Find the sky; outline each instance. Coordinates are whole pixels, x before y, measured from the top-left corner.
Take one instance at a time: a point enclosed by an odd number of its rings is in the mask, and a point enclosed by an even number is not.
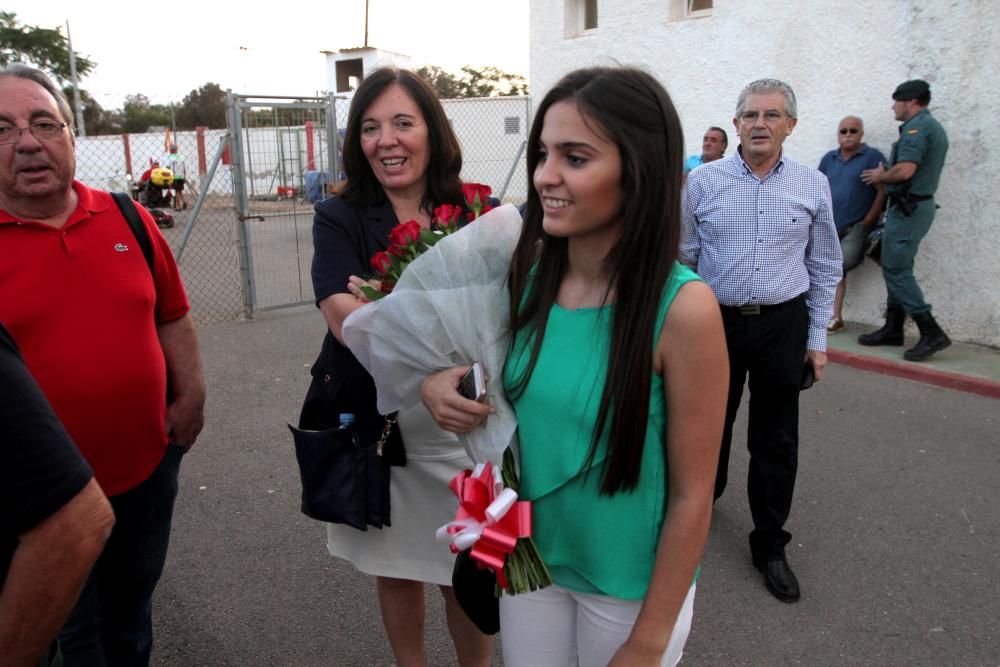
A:
[[[268,3],[174,0],[165,3],[152,1],[4,0],[4,11],[14,12],[20,24],[51,28],[69,26],[74,51],[98,63],[94,71],[79,82],[106,110],[120,108],[126,95],[141,93],[157,104],[178,103],[191,91],[211,81],[240,94],[310,96],[326,88],[325,58],[319,51],[363,46],[365,0],[329,0],[312,3]],[[513,73],[528,75],[528,0],[370,0],[368,45],[412,56],[412,66],[435,65],[457,72],[462,65],[492,65]]]

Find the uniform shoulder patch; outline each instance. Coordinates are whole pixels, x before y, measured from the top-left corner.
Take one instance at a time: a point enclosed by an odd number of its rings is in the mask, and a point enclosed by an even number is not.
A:
[[[918,134],[919,130],[915,128],[913,129],[909,129],[907,132],[908,135],[913,135]]]

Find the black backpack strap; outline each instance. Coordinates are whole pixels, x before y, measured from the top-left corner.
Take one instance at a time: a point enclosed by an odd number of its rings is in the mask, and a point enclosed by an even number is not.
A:
[[[112,191],[111,195],[129,226],[141,249],[151,273],[154,273],[153,262],[153,247],[148,232],[131,198],[124,193]]]

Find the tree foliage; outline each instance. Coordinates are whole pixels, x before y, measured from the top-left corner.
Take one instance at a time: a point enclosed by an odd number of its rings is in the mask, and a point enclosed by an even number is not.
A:
[[[209,82],[198,89],[193,90],[185,96],[175,118],[177,129],[193,129],[199,126],[204,126],[214,129],[223,129],[227,127],[226,114],[226,93],[218,84]]]
[[[495,67],[489,66],[479,68],[467,65],[461,68],[461,73],[456,75],[436,66],[424,66],[416,69],[415,73],[425,79],[435,90],[440,98],[445,99],[524,95],[528,94],[528,84],[523,76],[506,72]]]
[[[157,126],[169,127],[171,123],[171,111],[169,105],[151,104],[149,99],[145,95],[139,94],[127,95],[121,114],[121,131],[127,133],[145,133],[150,127]]]
[[[466,97],[480,97],[526,95],[528,91],[528,86],[524,76],[508,73],[492,66],[477,68],[467,65],[462,67],[463,74],[462,79],[466,84]]]
[[[81,90],[80,93],[85,127],[88,135],[118,134],[121,130],[121,112],[105,110],[87,91]],[[63,92],[73,110],[75,118],[76,110],[74,95],[71,86],[63,87]]]
[[[415,73],[429,83],[435,90],[440,99],[451,99],[464,97],[464,86],[457,76],[439,67],[433,66],[423,66],[415,70]]]
[[[68,41],[61,32],[61,28],[49,29],[19,24],[14,12],[0,11],[0,67],[15,62],[22,62],[36,67],[45,71],[61,82],[71,81]],[[76,66],[78,77],[82,78],[96,67],[96,63],[76,53]]]

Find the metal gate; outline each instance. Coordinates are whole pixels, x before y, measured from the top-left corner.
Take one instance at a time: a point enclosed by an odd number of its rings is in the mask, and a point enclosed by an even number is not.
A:
[[[310,273],[313,250],[311,232],[314,201],[329,194],[329,188],[343,179],[340,151],[343,135],[337,128],[345,126],[350,100],[333,96],[308,98],[238,95],[230,93],[228,97],[233,192],[236,215],[244,314],[251,318],[256,312],[312,302],[313,298]],[[520,204],[525,199],[527,183],[524,153],[530,118],[530,97],[498,97],[490,98],[442,100],[443,108],[463,148],[463,180],[490,184],[502,202]]]
[[[311,234],[314,202],[324,197],[340,175],[338,166],[336,102],[333,97],[298,98],[240,95],[229,93],[227,100],[231,145],[231,167],[245,314],[250,318],[257,312],[312,302],[310,271],[313,249]]]

